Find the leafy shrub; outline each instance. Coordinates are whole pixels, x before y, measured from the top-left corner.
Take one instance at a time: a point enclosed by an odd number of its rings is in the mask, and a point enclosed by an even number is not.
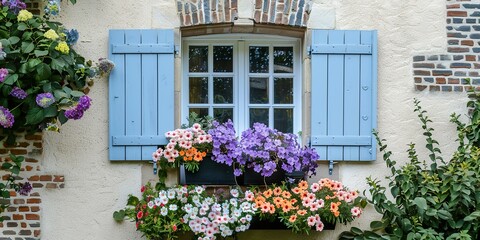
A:
[[[381,221],[374,221],[370,223],[371,230],[363,231],[357,228],[353,228],[348,232],[343,232],[339,239],[480,239],[480,210],[477,210],[480,203],[480,151],[479,147],[480,131],[480,95],[475,93],[466,106],[471,107],[470,122],[466,125],[459,120],[460,115],[452,114],[451,121],[456,124],[458,136],[459,147],[448,162],[443,160],[437,141],[432,138],[433,129],[429,125],[431,121],[421,107],[419,101],[415,99],[415,109],[422,124],[423,134],[426,138],[426,148],[429,153],[428,160],[420,160],[414,144],[410,144],[407,150],[409,161],[406,165],[399,167],[391,157],[392,153],[387,150],[387,145],[375,134],[380,149],[383,153],[383,158],[391,173],[387,178],[389,183],[388,188],[394,199],[387,198],[386,194],[387,188],[381,185],[378,179],[367,178],[370,196],[369,201],[382,216]]]

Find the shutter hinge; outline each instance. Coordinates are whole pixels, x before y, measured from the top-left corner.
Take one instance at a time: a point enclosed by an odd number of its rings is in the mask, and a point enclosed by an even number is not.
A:
[[[329,162],[329,175],[331,176],[333,174],[334,162],[335,161],[331,160]]]
[[[153,162],[153,171],[154,175],[157,175],[157,162]]]
[[[174,53],[175,55],[179,55],[180,53],[180,46],[178,45],[174,45]]]
[[[312,54],[312,47],[310,46],[307,47],[307,52],[308,56],[311,56]]]

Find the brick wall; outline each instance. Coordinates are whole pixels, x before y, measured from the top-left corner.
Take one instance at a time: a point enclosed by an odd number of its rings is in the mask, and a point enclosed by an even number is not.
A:
[[[480,77],[479,73],[480,67],[480,0],[446,0],[446,17],[447,25],[446,30],[448,44],[447,53],[435,55],[417,55],[413,57],[413,69],[415,88],[420,91],[424,90],[449,92],[454,91],[458,92],[465,91],[469,86],[467,78],[471,79],[471,83],[475,85],[480,85]]]
[[[180,21],[182,27],[205,24],[226,23],[233,22],[237,19],[238,9],[237,0],[177,0],[177,11]],[[311,9],[311,0],[255,0],[255,5],[252,12],[253,20],[257,23],[275,24],[304,27],[307,25]]]
[[[25,157],[18,180],[20,182],[30,181],[33,189],[28,196],[23,196],[18,194],[14,191],[9,192],[11,197],[6,203],[11,204],[3,214],[5,220],[0,225],[0,240],[25,240],[40,239],[41,229],[42,191],[55,191],[64,187],[64,176],[48,173],[43,169],[41,164],[42,154],[42,134],[38,133],[34,135],[19,134],[17,138],[17,142],[15,146],[7,146],[4,142],[0,141],[0,164],[10,161],[9,154],[11,153],[16,155]],[[8,176],[6,172],[0,171],[1,175],[4,181]]]

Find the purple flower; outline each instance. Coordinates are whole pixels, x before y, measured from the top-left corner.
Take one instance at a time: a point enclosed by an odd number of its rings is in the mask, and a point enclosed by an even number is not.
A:
[[[2,81],[3,83],[8,74],[8,70],[5,68],[0,68],[0,84]]]
[[[42,93],[37,95],[36,100],[37,105],[43,108],[47,108],[48,107],[55,102],[55,99],[53,95],[49,92],[45,93]]]
[[[76,120],[81,119],[84,113],[84,112],[80,110],[76,107],[66,110],[64,114],[68,119],[72,119]]]
[[[25,196],[27,196],[31,191],[33,189],[30,183],[28,182],[23,183],[25,184],[20,184],[20,189],[18,191],[19,194]]]
[[[241,169],[235,169],[234,171],[234,175],[237,176],[241,176],[243,173]]]
[[[19,0],[2,0],[2,2],[1,2],[3,6],[6,6],[16,14],[21,10],[24,9],[26,9],[26,4],[23,2]]]
[[[77,105],[77,108],[82,111],[88,110],[91,105],[91,98],[86,95],[82,95],[84,96],[81,96]]]
[[[14,121],[14,117],[9,110],[5,108],[2,106],[0,106],[0,125],[4,127],[5,128],[11,128],[13,125]]]
[[[27,97],[27,93],[22,89],[17,87],[14,87],[10,93],[10,95],[16,98],[21,99],[25,99]]]

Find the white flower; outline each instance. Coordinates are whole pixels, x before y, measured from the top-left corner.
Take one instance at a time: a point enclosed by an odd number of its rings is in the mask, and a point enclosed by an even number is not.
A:
[[[161,198],[166,197],[166,191],[162,190],[159,192],[159,197]]]
[[[237,197],[239,196],[239,192],[238,189],[232,189],[230,192],[231,195],[236,198]]]
[[[162,197],[161,199],[160,197],[161,204],[166,205],[168,202],[168,198],[166,197]]]
[[[156,206],[160,206],[161,205],[161,201],[160,198],[155,198],[154,202]]]
[[[200,186],[196,186],[198,187],[195,187],[195,191],[197,194],[201,194],[204,190],[204,188]]]
[[[166,207],[162,207],[160,211],[160,213],[162,216],[166,216],[168,213],[168,209]]]
[[[248,214],[245,216],[246,220],[250,222],[252,220],[252,216]]]
[[[169,206],[169,210],[174,211],[176,211],[178,208],[179,207],[175,204],[173,204]]]
[[[148,204],[147,204],[150,209],[153,208],[154,204],[155,205],[153,201],[149,201]]]
[[[231,199],[230,200],[230,204],[234,206],[235,207],[237,207],[238,203],[237,199],[233,198]]]
[[[171,189],[169,190],[168,191],[167,195],[169,199],[174,199],[175,197],[175,191]]]

